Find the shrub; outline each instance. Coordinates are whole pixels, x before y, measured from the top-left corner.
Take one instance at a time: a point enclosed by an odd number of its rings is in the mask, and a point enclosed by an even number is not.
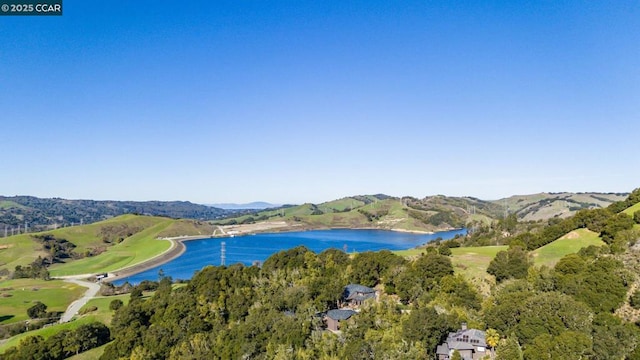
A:
[[[92,306],[85,308],[80,311],[79,313],[80,315],[84,315],[91,312],[97,311],[99,309],[95,306]]]
[[[109,306],[110,309],[115,311],[119,309],[123,306],[123,304],[122,300],[118,299],[112,300]]]
[[[43,303],[39,301],[37,301],[34,305],[27,309],[27,313],[30,318],[33,319],[44,317],[46,313],[47,306]]]

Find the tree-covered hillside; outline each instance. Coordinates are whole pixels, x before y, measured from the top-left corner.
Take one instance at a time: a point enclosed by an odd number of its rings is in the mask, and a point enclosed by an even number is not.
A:
[[[66,226],[92,223],[125,214],[141,214],[145,215],[204,220],[218,219],[238,211],[225,210],[183,201],[164,202],[159,201],[136,202],[132,201],[69,200],[57,198],[40,198],[28,196],[18,196],[10,197],[0,196],[0,236],[4,236],[4,231],[6,227],[9,235],[25,231],[26,225],[30,232],[37,230],[46,230]]]

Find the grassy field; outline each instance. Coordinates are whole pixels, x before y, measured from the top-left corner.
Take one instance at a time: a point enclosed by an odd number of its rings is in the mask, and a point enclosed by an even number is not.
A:
[[[127,304],[130,298],[129,294],[124,295],[105,297],[101,297],[90,300],[83,308],[84,309],[93,306],[99,307],[96,311],[83,315],[79,316],[74,320],[70,322],[62,324],[55,324],[55,325],[21,334],[10,338],[6,343],[0,345],[0,354],[9,348],[18,345],[21,340],[29,336],[41,336],[45,339],[63,330],[73,330],[82,325],[94,322],[100,322],[109,325],[114,312],[109,309],[110,302],[116,299],[122,300],[124,304]],[[145,293],[145,297],[150,295]]]
[[[491,284],[494,283],[493,277],[486,272],[486,270],[489,264],[499,251],[506,250],[508,246],[485,246],[481,247],[468,247],[452,248],[452,254],[451,259],[455,274],[461,274],[476,287],[481,294],[488,295],[490,291]],[[396,254],[407,257],[415,257],[425,252],[424,249],[411,249],[409,250],[395,251]]]
[[[469,278],[479,278],[483,277],[489,264],[498,252],[507,249],[507,246],[485,246],[483,247],[468,247],[452,248],[452,263],[456,272],[464,275]],[[414,257],[424,253],[424,249],[410,249],[408,250],[395,251],[396,254],[407,257]]]
[[[97,297],[92,299],[82,308],[80,312],[94,306],[97,307],[97,310],[88,314],[97,318],[101,322],[107,325],[110,324],[113,313],[109,308],[110,303],[114,300],[119,299],[126,305],[130,299],[130,294],[122,294],[124,295],[109,296],[105,296]],[[149,297],[151,293],[145,293],[143,297]]]
[[[156,239],[159,233],[171,225],[176,220],[168,219],[162,219],[164,220],[126,239],[122,242],[109,248],[106,252],[94,257],[86,258],[64,264],[54,264],[49,270],[52,276],[61,276],[81,274],[86,274],[112,271],[126,267],[131,266],[156,256],[169,249],[171,245],[170,241]]]
[[[64,311],[70,303],[82,296],[86,290],[86,288],[59,280],[53,280],[49,281],[30,279],[18,279],[10,280],[0,281],[0,295],[2,300],[0,302],[0,324],[6,324],[26,320],[28,319],[27,313],[27,309],[32,306],[36,301],[40,301],[48,306],[48,311]]]
[[[640,211],[640,203],[638,203],[624,210],[623,213],[625,213],[629,215],[629,216],[633,216],[635,212]]]
[[[452,261],[455,272],[463,275],[468,278],[476,278],[481,279],[485,276],[487,267],[491,261],[499,251],[506,250],[508,246],[487,246],[483,247],[464,247],[451,249],[452,251]]]
[[[578,229],[567,234],[559,239],[532,252],[534,258],[534,262],[536,266],[544,265],[552,267],[563,257],[568,254],[578,252],[581,248],[593,245],[600,246],[605,244],[599,237],[598,234],[587,229]]]

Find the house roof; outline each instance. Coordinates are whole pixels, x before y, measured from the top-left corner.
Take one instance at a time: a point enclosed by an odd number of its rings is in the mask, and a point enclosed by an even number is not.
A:
[[[450,349],[459,350],[472,350],[477,346],[468,342],[456,341],[448,341],[447,344]]]
[[[326,312],[326,316],[334,320],[338,320],[339,321],[348,319],[356,313],[355,311],[347,309],[334,309]]]
[[[375,290],[371,288],[362,285],[356,284],[350,284],[345,287],[344,291],[343,296],[346,300],[363,300],[375,297]]]
[[[436,354],[439,355],[449,355],[449,348],[446,342],[443,344],[437,346]]]
[[[480,330],[474,329],[466,329],[464,330],[458,330],[457,332],[453,332],[449,333],[447,338],[446,343],[450,349],[465,350],[473,349],[476,347],[486,347],[485,332]]]

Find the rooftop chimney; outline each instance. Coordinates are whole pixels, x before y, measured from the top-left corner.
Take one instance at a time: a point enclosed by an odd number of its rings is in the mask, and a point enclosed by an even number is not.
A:
[[[467,330],[467,324],[466,322],[462,322],[461,325],[461,329],[463,330]]]

